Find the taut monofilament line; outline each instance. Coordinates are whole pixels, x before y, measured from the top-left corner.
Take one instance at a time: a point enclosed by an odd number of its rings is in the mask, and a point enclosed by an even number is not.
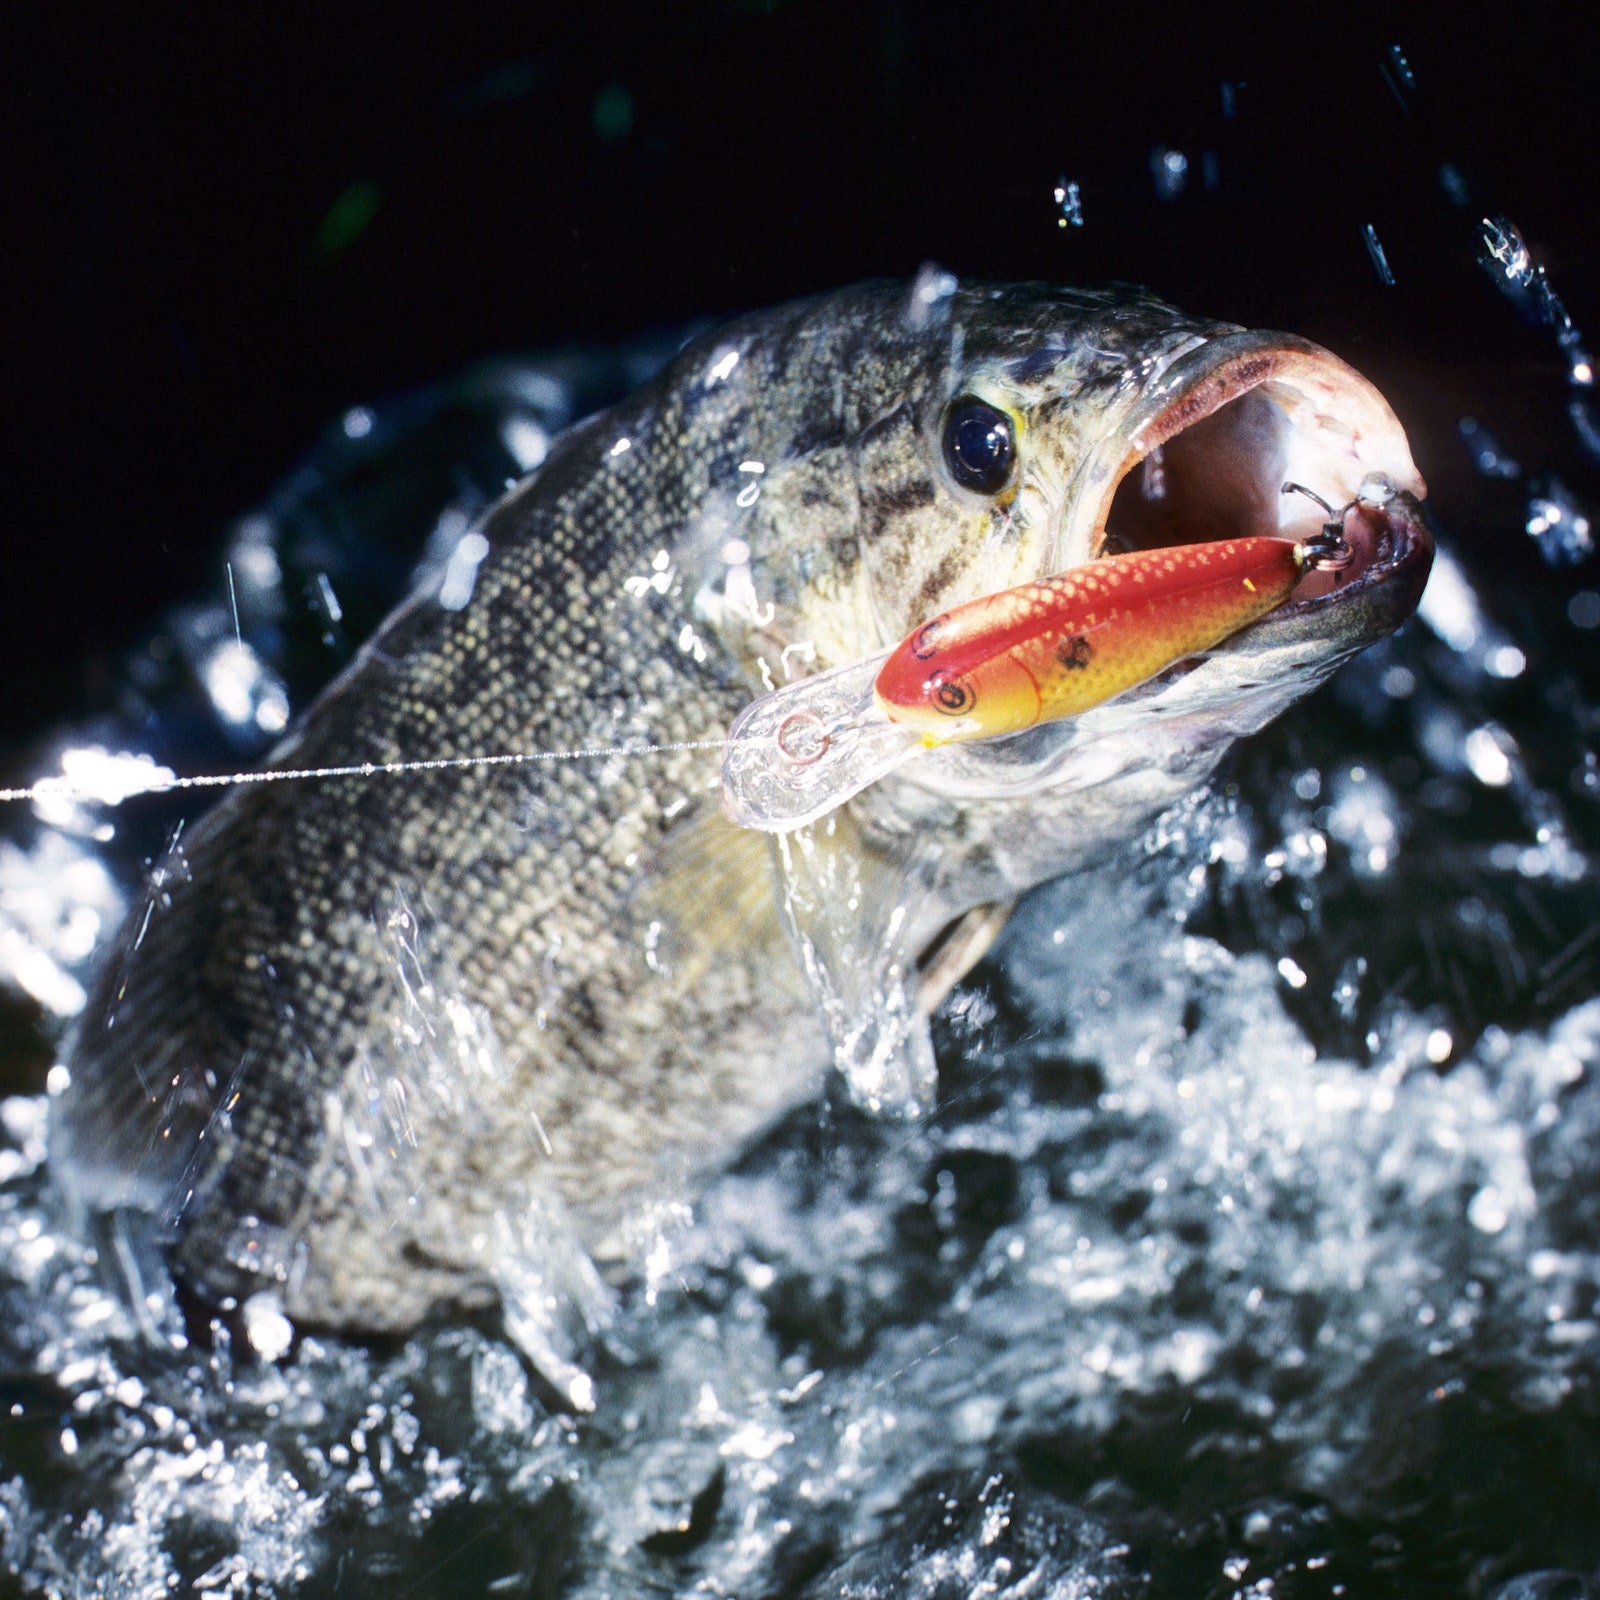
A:
[[[46,778],[26,786],[0,789],[0,802],[58,799],[86,800],[113,806],[138,795],[298,781],[399,776],[431,771],[520,766],[551,762],[635,757],[694,750],[723,750],[728,742],[724,737],[648,744],[597,746],[488,755],[362,763],[309,768],[248,770],[229,773],[180,776],[152,765],[146,778],[121,779],[117,794],[108,793],[105,786],[63,777]]]

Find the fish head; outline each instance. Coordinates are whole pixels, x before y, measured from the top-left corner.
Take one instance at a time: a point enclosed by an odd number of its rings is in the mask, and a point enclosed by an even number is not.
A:
[[[1309,569],[1286,603],[1209,650],[1072,719],[920,752],[848,802],[868,835],[934,834],[949,904],[1013,897],[1130,835],[1207,777],[1230,742],[1286,709],[1349,656],[1394,630],[1416,606],[1431,560],[1432,542],[1419,508],[1425,490],[1397,418],[1374,386],[1333,354],[1301,338],[1194,318],[1135,288],[1071,290],[1044,285],[957,285],[927,304],[922,281],[911,289],[854,290],[849,340],[823,410],[785,418],[776,398],[773,424],[799,443],[777,457],[745,536],[752,610],[723,635],[764,690],[879,653],[951,607],[1117,554],[1261,534],[1306,541],[1336,519],[1352,558],[1341,570]],[[796,342],[818,351],[829,337],[819,325]]]

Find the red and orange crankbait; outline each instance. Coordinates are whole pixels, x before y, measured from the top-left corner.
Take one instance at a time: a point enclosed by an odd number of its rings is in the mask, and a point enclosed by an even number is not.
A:
[[[1302,547],[1284,539],[1259,536],[1113,555],[1051,577],[967,602],[923,624],[890,653],[874,683],[876,706],[893,722],[921,733],[927,745],[998,736],[1085,711],[1145,681],[1176,661],[1202,652],[1284,602],[1307,569]]]
[[[1212,646],[1284,603],[1309,568],[1348,563],[1337,520],[1319,537],[1298,544],[1278,537],[1256,536],[1117,555],[957,606],[922,625],[895,647],[786,685],[752,702],[735,721],[723,750],[724,806],[739,825],[781,833],[820,819],[852,796],[928,748],[1004,735],[1085,712]]]

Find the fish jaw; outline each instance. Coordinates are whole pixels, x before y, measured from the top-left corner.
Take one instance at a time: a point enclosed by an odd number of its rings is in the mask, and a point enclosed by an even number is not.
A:
[[[1089,460],[1063,512],[1060,556],[1069,566],[1123,548],[1142,548],[1263,534],[1304,541],[1319,534],[1330,516],[1297,486],[1310,487],[1337,512],[1354,560],[1341,570],[1309,569],[1284,606],[1256,626],[1323,638],[1339,657],[1391,633],[1416,607],[1432,561],[1432,536],[1419,510],[1427,491],[1398,418],[1376,387],[1341,359],[1309,341],[1283,333],[1243,332],[1216,336],[1169,366],[1121,426]],[[1160,475],[1164,492],[1151,494],[1151,479]]]
[[[1060,566],[1072,566],[1105,553],[1120,507],[1135,488],[1147,507],[1164,502],[1171,522],[1181,521],[1184,509],[1229,522],[1228,537],[1271,532],[1290,537],[1298,526],[1319,520],[1307,501],[1283,500],[1281,486],[1289,480],[1316,488],[1337,507],[1356,499],[1371,482],[1420,501],[1427,494],[1399,420],[1376,387],[1331,352],[1294,335],[1259,330],[1220,334],[1192,348],[1166,366],[1099,446],[1088,452],[1064,508],[1056,553]],[[1138,519],[1136,512],[1128,521],[1143,520],[1130,534],[1137,545],[1194,541],[1171,536],[1159,514]],[[1228,481],[1151,487],[1148,470],[1136,486],[1130,476],[1149,463],[1160,466],[1169,480],[1181,471],[1193,480],[1210,474]],[[1239,526],[1241,519],[1268,526]]]

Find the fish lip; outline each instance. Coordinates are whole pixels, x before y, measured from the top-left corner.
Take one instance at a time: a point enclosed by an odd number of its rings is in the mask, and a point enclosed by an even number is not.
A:
[[[1153,451],[1258,387],[1273,383],[1288,436],[1298,448],[1291,457],[1291,477],[1307,477],[1338,506],[1349,503],[1360,534],[1364,520],[1382,524],[1359,537],[1357,568],[1335,582],[1312,575],[1286,604],[1244,632],[1249,635],[1279,619],[1305,619],[1385,583],[1411,598],[1390,626],[1397,625],[1417,599],[1432,555],[1432,538],[1417,508],[1427,491],[1397,417],[1375,385],[1331,352],[1296,335],[1267,331],[1221,333],[1177,354],[1147,385],[1125,417],[1087,461],[1063,510],[1059,554],[1075,550],[1077,562],[1104,554],[1105,531],[1117,491],[1130,472]],[[1309,501],[1298,501],[1296,522],[1315,514]]]
[[[1344,604],[1367,591],[1382,588],[1399,590],[1394,597],[1400,608],[1393,625],[1404,619],[1419,600],[1433,557],[1433,536],[1423,515],[1421,503],[1409,493],[1399,492],[1379,507],[1358,507],[1353,516],[1381,524],[1372,537],[1376,547],[1371,557],[1359,561],[1355,571],[1324,593],[1289,599],[1253,627],[1311,617]]]
[[[1312,398],[1336,397],[1341,410],[1348,414],[1352,451],[1360,462],[1363,476],[1377,473],[1421,501],[1427,488],[1412,459],[1402,426],[1380,391],[1367,379],[1329,350],[1299,336],[1275,331],[1241,331],[1214,336],[1173,359],[1148,386],[1108,444],[1112,454],[1120,450],[1122,457],[1097,509],[1103,513],[1122,478],[1149,451],[1262,384],[1276,380],[1307,391]]]

